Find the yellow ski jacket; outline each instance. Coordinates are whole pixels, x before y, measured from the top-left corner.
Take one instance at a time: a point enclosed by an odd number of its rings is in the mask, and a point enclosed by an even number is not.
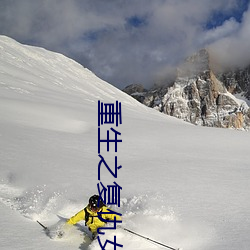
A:
[[[104,226],[106,223],[102,221],[98,218],[98,216],[97,212],[95,212],[91,211],[87,206],[69,219],[67,222],[67,224],[69,224],[73,225],[82,220],[85,220],[85,223],[86,225],[92,233],[96,233],[98,228],[100,227],[104,227]],[[103,206],[98,212],[107,212],[107,214],[104,214],[98,215],[105,220],[114,220],[115,216],[116,217],[116,221],[120,221],[122,220],[120,216],[107,210],[108,208],[105,206]]]

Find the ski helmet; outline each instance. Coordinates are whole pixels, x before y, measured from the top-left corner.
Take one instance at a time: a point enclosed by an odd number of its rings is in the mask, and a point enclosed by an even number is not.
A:
[[[94,195],[90,197],[89,202],[89,206],[90,208],[95,210],[100,208],[104,206],[104,204],[101,198],[99,201],[99,195]]]

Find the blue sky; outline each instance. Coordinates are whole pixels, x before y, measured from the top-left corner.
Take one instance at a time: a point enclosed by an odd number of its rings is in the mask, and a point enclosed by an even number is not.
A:
[[[20,42],[38,46],[62,53],[78,61],[103,79],[120,88],[132,83],[141,83],[148,87],[157,82],[164,82],[172,71],[183,59],[202,48],[210,48],[217,60],[224,64],[245,64],[250,63],[248,52],[250,48],[250,19],[249,0],[172,0],[71,0],[46,0],[42,1],[22,0],[0,0],[0,34],[9,36]]]
[[[215,28],[218,26],[222,26],[225,21],[233,17],[236,21],[240,23],[242,22],[243,14],[247,11],[249,3],[249,0],[241,0],[237,2],[237,7],[232,9],[229,13],[224,13],[223,10],[218,10],[214,11],[211,15],[211,18],[207,21],[206,28],[209,29]]]

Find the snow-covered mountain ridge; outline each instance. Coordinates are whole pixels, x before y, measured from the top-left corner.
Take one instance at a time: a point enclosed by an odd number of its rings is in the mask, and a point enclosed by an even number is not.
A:
[[[250,84],[249,69],[230,71],[226,73],[218,73],[213,69],[208,50],[203,49],[188,58],[177,70],[177,76],[174,82],[170,87],[164,85],[147,90],[142,91],[138,89],[130,90],[136,86],[128,86],[124,91],[131,95],[144,104],[148,106],[156,109],[163,113],[179,118],[197,125],[216,127],[244,129],[249,129],[250,125],[250,110],[248,104],[250,102],[247,98],[249,97]]]
[[[5,89],[11,89],[13,92],[33,95],[39,94],[38,98],[48,98],[47,94],[52,94],[49,92],[54,90],[51,86],[55,86],[57,91],[63,95],[69,91],[77,96],[82,94],[81,93],[91,96],[103,98],[102,93],[108,99],[115,99],[114,94],[117,89],[111,85],[97,77],[99,83],[93,84],[88,80],[93,78],[94,74],[90,71],[74,61],[58,53],[52,53],[42,48],[24,45],[21,44],[5,36],[0,36],[0,40],[1,78],[1,86]],[[22,79],[22,82],[14,82],[15,78],[18,80]],[[92,91],[87,92],[86,84]],[[128,100],[128,103],[131,102],[131,98],[123,97]],[[39,92],[39,86],[43,91]],[[13,77],[10,82],[9,76]],[[43,92],[44,97],[40,96]],[[38,80],[35,83],[34,80]]]

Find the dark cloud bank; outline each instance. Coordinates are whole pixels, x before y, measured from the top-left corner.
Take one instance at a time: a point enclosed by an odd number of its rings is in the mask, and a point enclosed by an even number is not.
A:
[[[0,0],[0,34],[9,36],[23,43],[40,46],[55,51],[60,52],[76,60],[91,70],[101,78],[120,88],[132,83],[142,83],[147,87],[155,82],[164,81],[167,75],[181,60],[202,48],[209,47],[219,62],[229,65],[250,63],[250,11],[248,7],[249,1],[243,0],[212,0],[208,1],[186,0],[181,1],[169,0],[93,0],[46,0],[42,1],[24,0]]]

